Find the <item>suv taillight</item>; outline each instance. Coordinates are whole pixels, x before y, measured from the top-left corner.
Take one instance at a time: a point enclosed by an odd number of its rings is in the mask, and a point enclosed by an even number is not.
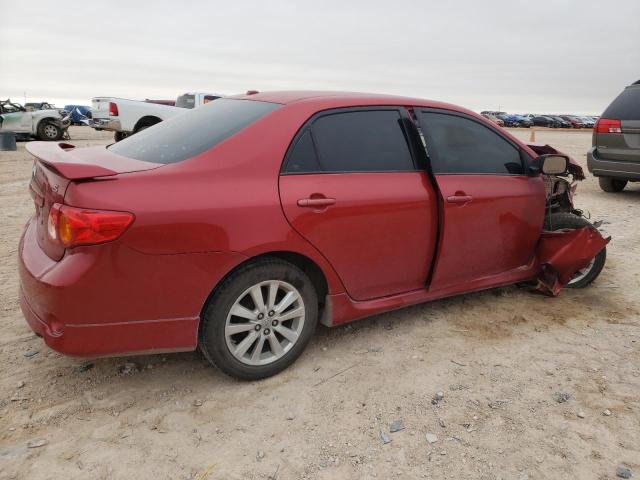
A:
[[[70,248],[81,245],[94,245],[114,240],[123,234],[124,232],[134,220],[134,214],[127,212],[108,211],[84,209],[58,204],[54,204],[50,209],[47,227],[47,234],[52,241],[60,244],[66,248]]]
[[[117,104],[112,102],[109,102],[109,115],[112,116],[118,116],[119,114]]]
[[[605,119],[601,118],[596,121],[594,128],[597,133],[622,133],[621,121],[619,120]]]

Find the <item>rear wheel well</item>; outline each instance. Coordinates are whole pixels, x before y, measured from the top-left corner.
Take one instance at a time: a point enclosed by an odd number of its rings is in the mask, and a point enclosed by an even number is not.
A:
[[[318,302],[318,315],[320,319],[324,310],[325,298],[328,293],[328,284],[325,275],[319,266],[307,256],[298,253],[286,251],[272,251],[252,257],[241,263],[234,268],[225,275],[212,290],[202,307],[201,319],[203,314],[204,310],[211,299],[217,292],[219,285],[223,284],[226,278],[238,269],[257,260],[265,258],[277,258],[293,264],[304,272],[308,276],[316,291]]]
[[[134,132],[136,132],[143,128],[149,127],[156,124],[161,122],[163,120],[155,116],[146,116],[144,117],[143,117],[139,120],[138,121],[134,127]]]

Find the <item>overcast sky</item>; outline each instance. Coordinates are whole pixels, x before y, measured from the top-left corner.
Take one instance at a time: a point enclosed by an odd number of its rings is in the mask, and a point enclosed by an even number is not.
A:
[[[184,91],[206,91],[230,94],[253,90],[305,89],[344,90],[400,94],[453,102],[476,110],[499,109],[517,112],[599,114],[623,87],[640,78],[640,0],[593,1],[589,0],[560,0],[344,1],[142,1],[83,1],[0,0],[0,97],[23,102],[45,100],[57,103],[89,103],[92,96],[118,96],[128,98],[174,98]]]

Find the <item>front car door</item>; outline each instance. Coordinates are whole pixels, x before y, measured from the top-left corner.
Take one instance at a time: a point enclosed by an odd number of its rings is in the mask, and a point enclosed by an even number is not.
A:
[[[281,201],[285,215],[295,230],[319,250],[335,269],[352,299],[366,300],[425,288],[425,283],[430,271],[435,247],[438,218],[436,194],[424,170],[417,167],[416,150],[420,146],[410,140],[418,137],[409,135],[410,121],[406,109],[397,107],[373,107],[352,109],[338,109],[320,113],[310,119],[296,135],[286,156],[279,182]]]
[[[444,290],[479,282],[485,285],[506,283],[531,269],[534,261],[534,252],[543,226],[546,199],[542,177],[527,175],[527,156],[516,143],[500,133],[498,129],[471,116],[446,110],[416,108],[416,114],[424,137],[432,169],[442,196],[443,212],[439,251],[430,286],[431,291]]]
[[[31,133],[32,121],[32,113],[26,112],[17,105],[8,103],[4,103],[2,110],[2,118],[1,127],[3,131],[10,131],[18,133]]]

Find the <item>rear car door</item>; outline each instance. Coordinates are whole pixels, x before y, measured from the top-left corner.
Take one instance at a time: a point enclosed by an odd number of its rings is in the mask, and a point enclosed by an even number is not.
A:
[[[444,110],[416,108],[415,112],[425,139],[431,166],[442,196],[442,225],[439,250],[430,287],[433,291],[449,288],[475,281],[486,281],[497,284],[518,269],[526,269],[534,259],[534,251],[542,229],[546,205],[544,185],[541,176],[528,176],[524,156],[517,145],[494,128],[468,115]]]
[[[418,135],[410,136],[411,123],[405,109],[396,107],[371,107],[373,108],[340,109],[323,112],[311,118],[296,135],[286,155],[279,182],[282,209],[293,228],[319,250],[335,268],[350,296],[356,300],[365,300],[424,288],[431,268],[437,232],[437,196],[424,170],[417,167],[415,152],[420,145],[412,141]]]

